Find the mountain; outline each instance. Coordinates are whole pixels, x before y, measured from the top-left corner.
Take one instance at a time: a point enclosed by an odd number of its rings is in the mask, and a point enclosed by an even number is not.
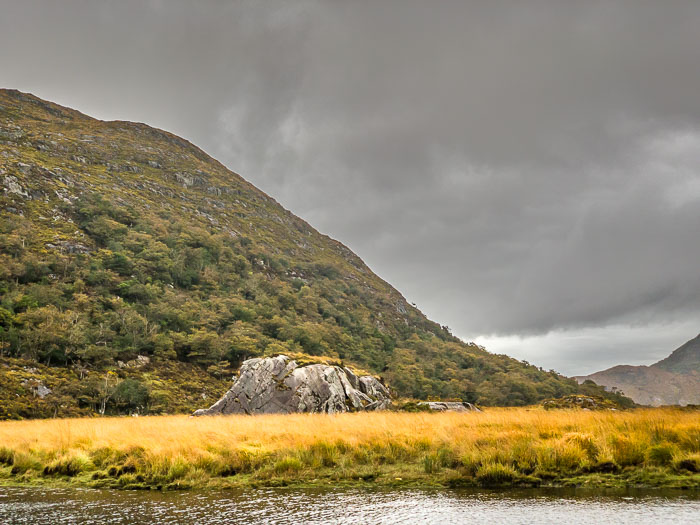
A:
[[[14,90],[0,90],[0,352],[0,418],[131,412],[184,412],[210,404],[228,389],[232,372],[248,357],[287,354],[298,360],[335,360],[381,376],[403,397],[457,399],[489,405],[523,405],[592,388],[562,376],[464,342],[422,314],[344,245],[322,234],[188,141],[144,124],[118,121],[106,122]]]
[[[621,365],[586,376],[580,376],[576,378],[581,384],[588,379],[599,385],[622,392],[639,404],[656,406],[665,405],[677,405],[700,404],[700,335],[677,349],[664,359],[650,366],[637,366]]]
[[[666,358],[656,363],[652,366],[660,369],[681,374],[691,374],[694,372],[700,373],[700,334],[697,337],[687,342],[673,352]]]

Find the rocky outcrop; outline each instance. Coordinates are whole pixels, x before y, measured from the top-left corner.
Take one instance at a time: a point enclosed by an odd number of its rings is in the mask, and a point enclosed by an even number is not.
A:
[[[600,396],[588,396],[575,394],[571,394],[559,398],[546,400],[542,402],[541,406],[546,409],[571,409],[594,410],[617,410],[623,408],[622,405]]]
[[[197,410],[194,416],[237,413],[251,414],[314,412],[335,413],[353,411],[386,409],[391,402],[389,390],[377,379],[371,376],[358,377],[347,368],[322,364],[315,364],[300,366],[287,356],[281,355],[276,357],[249,359],[242,364],[239,375],[231,388],[222,398],[209,408]]]
[[[480,412],[481,410],[471,403],[465,402],[421,402],[417,403],[418,407],[428,408],[433,411],[442,411],[465,412],[469,412],[473,411]]]

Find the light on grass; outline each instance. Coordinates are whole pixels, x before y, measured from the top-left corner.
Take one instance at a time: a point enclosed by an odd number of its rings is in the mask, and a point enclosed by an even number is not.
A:
[[[700,420],[695,412],[672,409],[646,409],[624,412],[521,409],[491,409],[481,413],[410,413],[382,412],[333,415],[309,414],[191,418],[183,416],[16,421],[0,422],[0,482],[58,482],[70,480],[90,486],[134,488],[176,488],[306,482],[324,483],[341,480],[378,483],[424,483],[494,485],[544,482],[578,476],[614,475],[621,479],[631,470],[660,469],[683,486],[698,486]]]

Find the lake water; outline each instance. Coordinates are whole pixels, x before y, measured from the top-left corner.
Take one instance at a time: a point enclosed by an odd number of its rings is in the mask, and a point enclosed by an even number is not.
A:
[[[178,492],[142,492],[69,489],[11,488],[0,487],[0,524],[177,524],[221,524],[244,523],[278,524],[323,523],[362,524],[417,523],[442,524],[456,523],[501,524],[551,523],[556,524],[696,524],[700,523],[700,494],[696,492],[668,491],[593,491],[578,489],[544,489],[497,491],[469,490],[365,490],[359,489],[321,490],[267,489],[236,491]]]

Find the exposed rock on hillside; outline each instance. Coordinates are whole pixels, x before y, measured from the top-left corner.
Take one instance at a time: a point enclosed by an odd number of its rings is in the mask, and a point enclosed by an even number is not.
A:
[[[433,411],[438,411],[443,412],[443,411],[466,412],[475,411],[480,412],[481,410],[471,403],[465,402],[419,402],[416,406],[428,408]]]
[[[569,395],[561,398],[546,400],[542,403],[542,407],[546,409],[572,409],[595,410],[615,410],[622,407],[607,399],[597,396]]]
[[[261,358],[249,359],[242,364],[239,375],[230,390],[217,402],[208,409],[196,410],[194,416],[237,413],[252,414],[309,412],[339,413],[351,411],[384,409],[391,403],[389,390],[380,381],[371,376],[357,377],[350,369],[322,364],[299,366],[295,361],[284,355],[271,358]]]

